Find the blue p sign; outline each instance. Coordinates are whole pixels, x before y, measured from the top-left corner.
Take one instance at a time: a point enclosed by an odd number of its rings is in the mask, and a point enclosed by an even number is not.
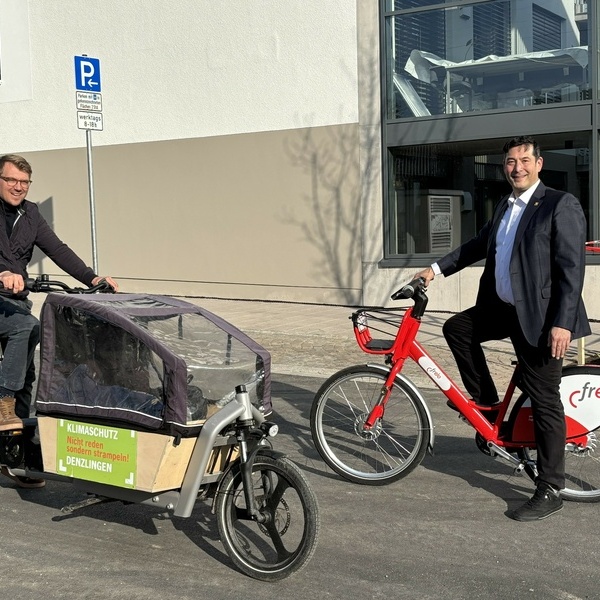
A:
[[[100,67],[100,60],[96,58],[92,58],[85,56],[75,56],[75,82],[76,90],[81,91],[101,92]]]

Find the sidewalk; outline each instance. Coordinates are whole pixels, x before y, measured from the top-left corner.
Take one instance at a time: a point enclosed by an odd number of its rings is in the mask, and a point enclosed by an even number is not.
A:
[[[269,351],[272,357],[272,373],[285,375],[318,377],[324,380],[336,371],[351,365],[383,362],[383,356],[366,355],[359,349],[354,337],[350,315],[355,309],[351,307],[271,301],[179,297],[185,301],[196,304],[224,318],[251,337]],[[455,363],[442,334],[442,325],[451,314],[429,310],[424,316],[418,338],[420,342],[448,375],[461,385]],[[515,358],[510,340],[490,342],[485,345],[489,365],[499,390],[505,387],[512,371],[511,361]],[[600,353],[600,323],[594,322],[592,326],[593,334],[585,339],[585,349],[588,356]],[[432,381],[413,363],[406,365],[404,373],[419,385],[434,388]],[[45,298],[45,294],[31,294],[30,298],[34,301],[33,311],[37,316]],[[577,344],[573,343],[564,364],[577,362]]]
[[[340,306],[304,304],[281,302],[261,301],[227,300],[210,298],[181,298],[187,301],[199,305],[229,321],[265,347],[272,355],[272,373],[277,374],[314,376],[325,378],[344,367],[368,362],[383,363],[383,356],[368,356],[358,348],[354,336],[350,316],[355,308]],[[450,314],[431,311],[424,315],[418,338],[420,342],[450,377],[460,384],[454,360],[443,337],[441,327]],[[485,345],[491,371],[500,390],[505,387],[512,371],[511,361],[515,358],[510,340],[490,342]],[[600,323],[592,323],[593,334],[585,339],[585,348],[588,355],[600,352]],[[406,374],[421,385],[434,387],[431,382],[417,366],[411,364],[406,367]],[[577,344],[573,343],[564,364],[577,362]]]

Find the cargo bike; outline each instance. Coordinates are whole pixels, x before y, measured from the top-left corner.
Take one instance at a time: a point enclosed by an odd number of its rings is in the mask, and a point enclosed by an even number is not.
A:
[[[0,463],[11,475],[61,481],[83,491],[83,500],[62,509],[68,513],[99,502],[114,501],[145,504],[178,517],[189,517],[198,500],[210,501],[223,545],[236,567],[249,576],[265,581],[278,581],[303,568],[315,550],[319,528],[318,505],[314,494],[302,471],[283,454],[273,449],[270,440],[277,432],[277,425],[267,419],[270,412],[270,355],[265,349],[225,320],[200,307],[171,297],[139,294],[94,293],[43,277],[27,282],[32,291],[49,292],[41,309],[40,367],[34,417],[24,421],[24,429],[0,432]]]

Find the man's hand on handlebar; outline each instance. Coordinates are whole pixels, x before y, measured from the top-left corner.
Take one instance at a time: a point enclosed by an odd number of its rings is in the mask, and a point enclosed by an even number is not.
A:
[[[5,290],[10,290],[13,294],[17,294],[25,289],[25,283],[23,278],[21,275],[13,273],[9,271],[5,271],[0,273],[0,282]]]
[[[416,291],[420,289],[425,292],[430,282],[434,279],[435,275],[434,271],[432,267],[427,268],[414,274],[411,281],[393,294],[391,297],[394,300],[412,298]]]
[[[21,275],[13,273],[9,271],[0,272],[0,290],[5,290],[13,294],[17,294],[25,290],[36,292],[44,292],[61,291],[68,293],[117,292],[119,287],[116,281],[110,277],[95,277],[88,288],[73,288],[61,281],[51,281],[47,275],[42,275],[34,279],[24,279]]]
[[[413,275],[412,280],[420,278],[424,280],[425,287],[427,287],[431,281],[435,278],[435,274],[431,266]]]
[[[114,291],[114,292],[118,292],[119,288],[117,282],[110,277],[106,277],[98,276],[99,277],[95,277],[92,281],[92,286],[95,286],[103,282],[104,282],[110,286]]]

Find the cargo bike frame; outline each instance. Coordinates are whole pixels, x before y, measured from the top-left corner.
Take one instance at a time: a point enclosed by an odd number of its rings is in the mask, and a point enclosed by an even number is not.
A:
[[[265,581],[278,581],[303,568],[315,550],[319,528],[318,506],[314,493],[301,470],[283,454],[274,450],[270,440],[277,432],[277,425],[266,418],[270,412],[270,355],[259,345],[221,318],[196,306],[163,296],[98,293],[103,288],[80,289],[43,277],[27,282],[32,291],[50,292],[41,310],[42,341],[35,418],[24,419],[24,428],[0,432],[0,465],[14,476],[40,478],[69,484],[88,495],[83,501],[64,507],[62,512],[72,512],[100,502],[117,501],[149,505],[178,517],[190,517],[198,500],[211,500],[221,540],[235,566],[251,577]]]

